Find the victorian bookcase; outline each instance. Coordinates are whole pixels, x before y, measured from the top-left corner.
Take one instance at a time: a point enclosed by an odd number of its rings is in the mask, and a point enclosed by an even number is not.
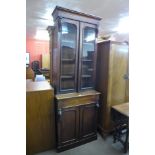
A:
[[[100,93],[95,90],[96,78],[96,69],[97,51],[96,40],[98,33],[98,27],[100,19],[102,18],[98,17],[60,7],[57,6],[52,13],[54,21],[54,27],[48,28],[49,34],[52,39],[50,39],[51,55],[51,84],[55,90],[56,121],[57,149],[58,151],[62,151],[67,149],[96,139],[97,137],[96,131],[97,127],[97,111],[99,95]]]

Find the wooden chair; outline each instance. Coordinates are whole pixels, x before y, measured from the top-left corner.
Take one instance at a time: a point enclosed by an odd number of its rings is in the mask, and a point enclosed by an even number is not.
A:
[[[39,61],[33,61],[32,64],[32,68],[35,74],[35,75],[40,74],[42,73],[38,70],[40,69],[39,65]]]

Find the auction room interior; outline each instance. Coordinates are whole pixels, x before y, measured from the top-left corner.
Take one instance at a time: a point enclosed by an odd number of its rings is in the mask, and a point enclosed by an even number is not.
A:
[[[26,0],[26,154],[29,155],[111,155],[129,155],[129,0],[97,0],[93,1],[87,0]]]

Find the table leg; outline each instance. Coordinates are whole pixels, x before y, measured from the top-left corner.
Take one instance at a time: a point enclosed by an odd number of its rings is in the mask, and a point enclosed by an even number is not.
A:
[[[129,128],[128,128],[126,133],[126,137],[124,145],[124,153],[126,153],[128,149],[128,145],[129,133]]]

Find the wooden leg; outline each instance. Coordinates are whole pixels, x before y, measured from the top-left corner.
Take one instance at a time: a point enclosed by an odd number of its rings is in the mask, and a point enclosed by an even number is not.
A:
[[[113,143],[116,143],[116,138],[114,134],[113,137]]]
[[[127,129],[125,142],[124,145],[124,153],[126,153],[128,149],[128,146],[129,142],[128,144],[129,133],[129,129]]]

